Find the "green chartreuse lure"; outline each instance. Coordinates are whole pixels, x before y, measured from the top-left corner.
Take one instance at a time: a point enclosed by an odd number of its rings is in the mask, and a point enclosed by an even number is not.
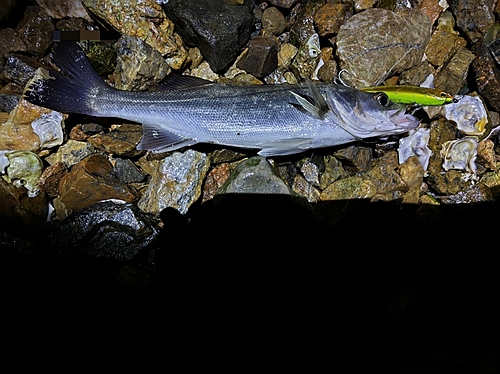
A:
[[[359,88],[363,91],[371,93],[385,93],[392,102],[407,105],[438,106],[453,102],[457,102],[459,98],[437,89],[413,86],[376,86],[370,87]]]

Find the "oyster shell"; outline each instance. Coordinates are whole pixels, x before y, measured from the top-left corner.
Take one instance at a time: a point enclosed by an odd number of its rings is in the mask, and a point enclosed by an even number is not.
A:
[[[475,162],[477,155],[478,140],[474,137],[466,137],[461,139],[446,142],[442,146],[440,153],[443,160],[442,167],[447,171],[451,169],[460,170],[464,170],[475,175],[476,171],[476,167]]]
[[[467,135],[478,136],[484,135],[486,130],[486,126],[488,123],[488,113],[482,100],[477,94],[463,95],[456,103],[452,103],[442,106],[442,115],[449,120],[454,121],[457,125],[458,130]]]
[[[43,148],[51,148],[58,145],[61,145],[64,139],[63,130],[63,115],[56,111],[52,111],[47,114],[43,114],[38,118],[34,120],[31,124],[33,131],[39,136],[40,140],[40,146]]]
[[[428,148],[428,144],[430,136],[430,129],[420,128],[415,130],[410,131],[410,135],[406,137],[399,140],[399,146],[398,150],[399,162],[401,164],[405,162],[409,157],[413,156],[417,156],[425,172],[427,169],[429,164],[429,160],[433,152]]]
[[[39,192],[38,183],[43,170],[43,165],[42,161],[35,153],[24,150],[18,151],[0,151],[0,171],[3,175],[2,176],[7,182],[12,183],[17,187],[23,186],[27,189],[29,198],[37,196]]]

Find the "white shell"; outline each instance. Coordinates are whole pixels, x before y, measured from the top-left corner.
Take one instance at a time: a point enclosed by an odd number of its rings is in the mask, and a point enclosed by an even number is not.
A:
[[[2,176],[7,182],[12,183],[17,187],[21,187],[23,186],[27,189],[29,198],[37,196],[39,192],[38,183],[43,170],[43,164],[40,158],[32,152],[24,150],[17,151],[0,151],[0,159],[4,157],[7,159],[8,164],[1,171],[6,174]],[[1,165],[5,165],[4,161]]]
[[[464,170],[475,175],[476,171],[475,159],[476,161],[478,143],[477,139],[473,137],[467,137],[462,139],[447,142],[443,144],[440,153],[443,160],[442,167],[447,171],[451,169]]]
[[[399,162],[401,164],[405,162],[409,157],[413,156],[417,156],[425,172],[427,170],[429,163],[430,156],[432,155],[432,151],[428,148],[428,144],[430,136],[430,129],[420,128],[419,129],[410,131],[410,135],[406,137],[399,140],[399,146],[398,150]]]
[[[63,115],[56,111],[51,111],[50,113],[41,115],[40,117],[34,120],[31,124],[33,131],[39,136],[42,149],[43,148],[50,148],[62,144],[63,140],[63,127],[62,123],[63,119]]]
[[[455,103],[451,103],[443,106],[443,114],[448,120],[453,121],[457,124],[457,128],[463,133],[467,135],[471,135],[480,136],[484,134],[486,129],[486,125],[488,122],[488,114],[483,102],[478,95],[472,94],[474,95],[464,95]]]

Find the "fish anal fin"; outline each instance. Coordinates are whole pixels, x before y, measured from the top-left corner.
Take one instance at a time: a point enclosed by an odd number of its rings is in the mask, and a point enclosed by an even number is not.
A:
[[[156,125],[147,124],[143,124],[143,136],[140,142],[137,146],[137,150],[148,150],[156,153],[170,151],[174,150],[195,144],[197,140],[193,138],[188,138],[174,133]]]

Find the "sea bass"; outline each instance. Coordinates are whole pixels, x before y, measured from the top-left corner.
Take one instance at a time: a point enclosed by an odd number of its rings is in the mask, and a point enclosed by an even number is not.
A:
[[[143,124],[143,138],[136,148],[156,152],[170,151],[200,143],[211,143],[223,146],[254,149],[262,156],[284,155],[302,152],[309,149],[339,145],[367,138],[401,134],[418,126],[419,120],[405,111],[405,107],[391,102],[383,93],[372,94],[340,85],[309,82],[303,85],[275,85],[241,86],[194,81],[192,77],[177,76],[172,87],[160,90],[144,92],[122,91],[109,86],[96,72],[82,50],[76,43],[64,42],[54,47],[51,57],[59,71],[45,71],[44,76],[30,84],[25,93],[25,99],[34,104],[65,113],[76,113],[99,117],[115,117]]]

